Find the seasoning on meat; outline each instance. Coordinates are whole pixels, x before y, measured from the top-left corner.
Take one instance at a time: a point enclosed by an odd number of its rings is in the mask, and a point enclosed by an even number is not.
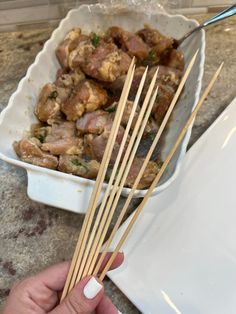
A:
[[[36,139],[24,139],[18,142],[14,142],[13,146],[17,154],[20,158],[23,161],[39,166],[51,169],[56,169],[58,164],[58,158],[50,154],[43,152],[40,148],[40,142]]]
[[[130,100],[134,100],[143,74],[145,70],[145,67],[141,66],[135,69],[134,78],[133,78],[130,90],[129,97]],[[121,75],[113,82],[106,86],[112,91],[112,93],[115,95],[120,95],[126,78],[126,75]]]
[[[41,148],[43,151],[47,151],[54,155],[60,155],[64,154],[75,155],[73,154],[82,155],[83,153],[83,139],[76,136],[76,130],[75,123],[73,122],[63,122],[59,124],[53,124],[50,130],[49,131],[47,136],[46,136]]]
[[[68,121],[75,121],[80,118],[83,114],[87,112],[91,112],[105,105],[107,101],[107,92],[100,86],[96,83],[90,80],[84,80],[78,84],[73,91],[70,96],[61,106],[62,111],[66,116]]]
[[[87,161],[75,155],[61,155],[59,159],[59,164],[58,168],[60,171],[72,174],[86,178],[92,179],[96,179],[99,170],[100,164],[100,163],[95,160],[89,160]]]
[[[84,73],[100,81],[113,82],[116,78],[125,73],[127,73],[131,60],[131,58],[124,52],[118,49],[117,46],[112,43],[108,43],[102,42],[104,43],[99,44],[97,48],[95,48],[91,55],[85,57],[85,59],[79,64],[84,72]]]
[[[167,50],[167,51],[162,58],[162,64],[171,68],[174,68],[179,70],[182,71],[184,70],[184,57],[182,52],[178,50],[174,49],[169,49],[171,50]]]
[[[145,28],[137,32],[137,33],[150,48],[149,54],[146,59],[146,64],[155,64],[159,62],[162,55],[167,49],[169,49],[173,48],[173,42],[174,42],[173,38],[170,38],[162,35],[158,30],[150,28],[151,27],[146,26]]]
[[[160,169],[157,163],[153,161],[149,161],[142,178],[141,179],[138,186],[138,189],[143,189],[149,187],[155,178],[157,174]],[[136,177],[137,177],[144,162],[144,158],[135,158],[130,170],[126,181],[126,185],[129,187],[132,187],[135,181]]]
[[[147,58],[149,52],[149,48],[147,44],[142,40],[142,38],[135,34],[130,32],[124,31],[122,28],[118,27],[110,27],[107,32],[107,37],[111,37],[114,41],[122,50],[127,51],[127,52],[131,57],[135,56],[141,60],[145,60],[143,59]]]
[[[71,69],[75,69],[81,66],[84,62],[84,60],[87,60],[91,55],[95,49],[90,37],[86,35],[81,35],[77,43],[77,44],[76,48],[72,51],[71,52],[68,57],[68,67]]]
[[[102,110],[98,110],[90,113],[86,113],[84,116],[77,120],[76,126],[80,134],[84,134],[88,133],[95,134],[101,134],[104,130],[105,126],[110,119],[110,116],[108,112]]]
[[[70,53],[75,49],[78,43],[79,39],[81,35],[81,30],[80,28],[76,28],[74,29],[73,29],[68,33],[63,41],[58,47],[56,51],[56,55],[58,59],[58,60],[63,68],[68,68],[68,61]]]
[[[35,113],[39,120],[43,122],[48,122],[46,123],[51,124],[53,120],[59,118],[61,114],[60,109],[60,100],[58,96],[58,92],[56,87],[54,84],[48,83],[43,88],[39,96],[39,100],[37,104],[35,109]]]
[[[104,130],[100,135],[89,134],[84,137],[85,141],[84,146],[85,144],[85,150],[87,154],[88,155],[93,159],[95,159],[101,162],[103,157],[108,139],[111,131],[112,125],[112,121],[110,121],[105,125]],[[125,130],[122,126],[120,126],[118,132],[110,160],[110,164],[114,164],[116,159]]]

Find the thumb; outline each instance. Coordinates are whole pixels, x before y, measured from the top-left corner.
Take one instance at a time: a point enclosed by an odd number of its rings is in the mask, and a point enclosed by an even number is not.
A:
[[[88,314],[93,313],[97,306],[101,300],[104,294],[104,289],[102,283],[98,281],[98,279],[94,277],[88,277],[81,280],[79,284],[75,286],[61,304],[56,307],[50,314]]]

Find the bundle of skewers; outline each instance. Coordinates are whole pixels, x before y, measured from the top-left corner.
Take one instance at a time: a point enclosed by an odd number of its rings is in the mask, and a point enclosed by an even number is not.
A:
[[[156,84],[158,69],[154,75],[142,104],[139,104],[148,70],[146,69],[141,79],[134,103],[116,159],[102,202],[99,204],[100,195],[119,128],[124,110],[128,97],[134,75],[135,65],[135,60],[133,59],[128,71],[110,134],[96,181],[95,185],[84,220],[83,224],[75,250],[61,300],[63,300],[78,282],[83,278],[90,275],[97,276],[102,281],[132,229],[150,196],[160,180],[168,165],[182,141],[187,131],[216,81],[221,71],[223,64],[220,65],[183,128],[176,141],[162,165],[160,170],[149,188],[121,237],[114,251],[107,261],[106,257],[110,246],[122,221],[126,214],[130,203],[133,197],[147,165],[166,127],[175,106],[179,98],[195,62],[198,52],[196,52],[186,70],[170,106],[154,139],[137,177],[129,194],[121,210],[117,213],[117,207],[120,196],[134,159],[156,98],[158,93],[158,86],[156,89]],[[133,131],[130,136],[131,127],[138,104],[141,108]],[[109,228],[114,217],[118,217],[116,220],[111,232],[107,238]],[[101,273],[98,272],[106,260],[106,262]]]

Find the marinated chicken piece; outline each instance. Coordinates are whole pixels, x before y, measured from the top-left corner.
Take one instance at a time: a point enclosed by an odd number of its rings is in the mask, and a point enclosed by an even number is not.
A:
[[[149,161],[146,168],[144,173],[138,185],[138,189],[143,189],[149,187],[155,178],[160,169],[157,163],[153,161]],[[132,165],[126,181],[126,186],[131,187],[132,187],[137,177],[144,162],[144,158],[135,158]]]
[[[124,111],[121,122],[122,125],[125,126],[128,124],[133,107],[134,103],[133,101],[129,101],[129,99],[126,103],[124,110]],[[131,128],[134,128],[136,122],[137,122],[139,111],[140,113],[140,108],[137,104],[137,106],[132,123]]]
[[[134,77],[132,81],[132,82],[129,95],[129,99],[134,100],[137,93],[138,87],[140,83],[142,76],[145,70],[145,67],[141,66],[142,67],[137,67],[135,70]],[[121,93],[125,82],[126,76],[127,75],[122,75],[118,77],[114,82],[107,84],[107,88],[109,88],[114,95],[120,96]]]
[[[159,68],[157,77],[157,81],[158,85],[166,85],[174,89],[172,90],[175,91],[176,91],[180,83],[182,76],[182,72],[174,68],[169,67],[160,65],[161,66],[156,66],[151,68],[148,73],[147,77],[147,81],[149,85],[154,74],[155,73],[157,68]]]
[[[52,169],[56,169],[58,164],[58,158],[42,151],[39,146],[40,146],[40,141],[34,138],[35,139],[24,139],[18,142],[14,142],[13,146],[16,152],[16,153],[22,161],[33,164],[39,166],[48,168]]]
[[[147,44],[137,35],[133,33],[125,31],[122,28],[114,26],[109,28],[106,35],[109,39],[110,36],[118,46],[119,47],[124,51],[128,53],[131,57],[136,57],[141,60],[143,60],[147,58],[149,52],[149,48]]]
[[[131,62],[131,59],[129,55],[121,50],[119,50],[119,51],[121,58],[119,65],[120,71],[120,75],[122,75],[126,73],[127,73],[128,70]]]
[[[170,49],[172,50],[167,51],[161,61],[162,64],[168,67],[169,67],[182,71],[184,70],[184,56],[182,52],[174,49]]]
[[[40,124],[34,124],[36,125],[32,125],[31,130],[31,134],[41,142],[39,143],[43,143],[44,142],[46,137],[50,131],[51,129],[51,127],[47,126],[43,126]]]
[[[66,138],[60,139],[54,142],[44,143],[42,145],[42,150],[47,151],[54,155],[60,155],[64,154],[73,155],[82,155],[83,151],[83,139],[74,137],[75,138]]]
[[[114,81],[118,77],[123,74],[127,73],[131,61],[130,57],[120,50],[114,44],[110,43],[101,43],[93,52],[93,53],[83,60],[80,65],[83,71],[88,75],[92,77],[101,81],[110,82]]]
[[[134,103],[135,102],[127,100],[124,110],[123,115],[121,121],[121,125],[125,126],[124,127],[128,124],[133,107]],[[117,110],[118,102],[115,102],[105,109],[108,113],[109,111],[109,115],[107,116],[110,121],[114,120],[114,112]],[[131,130],[135,127],[135,123],[137,122],[138,115],[140,111],[140,107],[137,105],[133,120],[132,119]]]
[[[77,157],[79,156],[73,155],[61,155],[59,159],[59,165],[58,169],[63,172],[64,172],[91,179],[95,179],[97,176],[99,170],[100,164],[100,163],[95,160],[87,160]]]
[[[102,134],[98,135],[89,134],[84,136],[85,144],[85,152],[93,159],[100,161],[102,160],[104,153],[112,127],[112,122],[108,123],[110,124],[107,124]],[[118,132],[114,146],[112,154],[110,161],[110,164],[114,164],[119,150],[122,139],[124,135],[124,128],[120,125]]]
[[[57,88],[58,95],[61,101],[64,102],[70,95],[74,87],[80,82],[85,79],[85,75],[78,69],[75,70],[70,72],[60,71],[58,71],[57,78],[55,84]]]
[[[165,84],[174,88],[176,91],[180,83],[182,76],[183,72],[179,70],[171,67],[165,66],[159,66],[159,72],[158,79],[160,83]],[[151,70],[150,73],[151,75]]]
[[[85,114],[83,117],[77,120],[76,126],[79,132],[79,133],[83,134],[87,133],[96,134],[100,134],[104,131],[106,127],[110,125],[114,119],[114,112],[116,111],[118,104],[117,102],[114,102],[111,106],[106,108],[105,111],[101,110],[93,111],[95,112]],[[132,111],[133,106],[133,102],[131,101],[127,101],[122,118],[121,123],[124,127],[128,124],[129,118]],[[137,120],[139,110],[141,109],[138,105],[137,107],[131,127],[131,129],[133,129]]]
[[[85,75],[80,69],[76,69],[72,71],[71,71],[68,73],[72,81],[72,86],[76,86],[82,81],[85,79]]]
[[[87,60],[91,55],[95,49],[95,46],[92,44],[91,39],[89,36],[85,35],[80,35],[79,40],[78,39],[76,48],[72,51],[70,53],[68,59],[68,65],[70,69],[75,69],[79,67],[83,63],[85,59]]]
[[[159,126],[156,121],[153,117],[150,117],[148,121],[144,131],[144,135],[150,134],[148,133],[155,134],[158,130]]]
[[[76,126],[74,122],[62,121],[60,123],[56,123],[52,125],[49,130],[45,139],[45,142],[53,142],[60,139],[74,137],[76,134]]]
[[[110,119],[110,115],[109,113],[102,110],[98,110],[90,113],[86,113],[84,116],[77,120],[76,124],[77,130],[78,130],[80,134],[88,133],[97,134],[101,134],[104,130],[105,126],[108,122]]]
[[[158,125],[160,125],[170,105],[176,91],[181,80],[182,72],[176,69],[163,66],[159,66],[159,69],[157,77],[156,88],[158,85],[158,92],[157,97],[152,110],[152,114],[155,119],[156,125],[152,124],[151,127],[150,121],[145,130],[146,133],[151,131],[152,126],[154,131],[158,129]],[[146,80],[141,98],[141,101],[144,101],[145,96],[147,92],[154,74],[156,71],[157,67],[152,67],[149,71]],[[137,93],[138,84],[136,87],[136,91]],[[133,90],[135,90],[135,86],[133,86]]]
[[[65,74],[68,74],[68,70],[64,68],[62,68],[60,67],[57,71],[56,76],[56,80],[61,76]]]
[[[75,155],[80,155],[80,157],[83,153],[83,139],[81,138],[76,137],[75,133],[76,133],[75,123],[71,122],[63,122],[60,124],[53,124],[52,127],[49,132],[45,139],[44,143],[42,145],[42,150],[47,151],[54,155],[60,155],[64,154]]]
[[[128,100],[124,109],[124,112],[122,117],[121,124],[124,126],[122,127],[126,127],[129,121],[131,113],[133,108],[134,102]],[[151,117],[150,117],[145,128],[144,133],[145,134],[156,131],[158,130],[158,126],[155,120]],[[140,113],[140,107],[141,106],[137,105],[136,110],[132,121],[131,128],[131,132],[135,127],[135,125],[137,121],[139,113]],[[118,103],[116,102],[112,104],[110,108],[114,109],[115,108],[116,110]],[[109,109],[108,107],[107,110]]]
[[[55,83],[57,90],[59,100],[60,98],[60,103],[66,101],[70,95],[72,91],[72,85],[68,85],[68,86],[65,84],[63,87],[62,82],[65,78],[65,83],[68,83],[69,80],[70,79],[65,77],[70,75],[66,74],[63,75],[63,76],[58,79]],[[66,81],[67,79],[67,82]]]
[[[157,77],[157,85],[162,84],[167,84],[171,86],[176,90],[180,82],[182,74],[182,72],[176,69],[165,66],[160,65]],[[143,74],[145,70],[145,67],[137,67],[134,74],[134,79],[133,79],[129,95],[129,100],[134,100]],[[112,92],[112,93],[116,95],[120,95],[121,92],[126,78],[126,75],[122,75],[124,76],[120,76],[117,80],[112,83],[108,85],[108,87]],[[157,66],[153,66],[148,72],[148,73],[145,85],[145,90],[146,92],[150,84],[152,78],[157,69]],[[141,94],[145,96],[145,91]]]
[[[145,28],[137,32],[137,35],[141,37],[146,44],[151,48],[148,55],[146,59],[146,64],[154,64],[160,61],[160,56],[164,53],[166,49],[168,49],[172,48],[174,40],[163,35],[155,29],[153,29],[149,27],[145,27]]]
[[[105,105],[107,101],[107,93],[101,86],[94,82],[90,80],[85,80],[80,82],[73,91],[70,97],[66,102],[61,105],[61,109],[63,113],[67,116],[67,120],[71,121],[75,121],[81,117],[84,113],[88,112],[92,112],[101,107]]]
[[[93,151],[93,141],[94,139],[97,135],[89,133],[88,134],[84,134],[84,156],[91,158],[89,159],[95,159],[96,161],[96,157]]]
[[[63,68],[68,68],[69,64],[68,63],[69,56],[72,50],[73,50],[77,47],[79,40],[79,39],[82,35],[81,34],[81,29],[79,28],[75,28],[70,31],[62,42],[58,47],[56,51],[56,55],[58,59],[59,62]]]
[[[43,88],[40,93],[38,102],[35,109],[35,113],[39,120],[43,122],[48,122],[46,123],[51,124],[54,119],[56,119],[60,118],[60,100],[58,96],[58,93],[57,88],[54,84],[48,83]]]
[[[157,99],[154,105],[152,112],[153,115],[158,124],[160,125],[170,105],[175,93],[174,92],[172,88],[167,86],[168,85],[160,85],[158,91]]]
[[[158,73],[156,87],[158,86],[158,92],[157,97],[152,110],[152,114],[156,121],[157,125],[160,125],[170,105],[181,79],[182,72],[176,69],[163,66],[159,66],[159,71]],[[143,101],[146,94],[150,84],[152,78],[157,68],[158,67],[152,67],[148,73],[146,81],[144,87],[142,97]]]
[[[72,91],[72,89],[68,87],[68,88],[61,87],[57,87],[58,98],[60,99],[60,104],[62,101],[62,103],[66,101],[69,97]]]
[[[145,28],[138,31],[137,34],[137,35],[141,37],[147,45],[151,47],[155,46],[159,44],[163,41],[166,41],[168,44],[168,48],[171,48],[173,44],[173,38],[170,38],[163,35],[157,30],[152,28],[148,26],[145,27]]]

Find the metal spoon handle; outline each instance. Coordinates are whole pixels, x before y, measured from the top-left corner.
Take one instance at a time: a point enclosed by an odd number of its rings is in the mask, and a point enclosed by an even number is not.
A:
[[[197,31],[207,26],[224,19],[228,17],[233,16],[235,13],[236,15],[236,4],[235,4],[224,10],[218,14],[204,22],[205,23],[200,24],[200,25],[189,32],[179,40],[177,41],[178,45],[179,46],[184,40]]]
[[[224,19],[233,15],[236,14],[236,4],[233,5],[226,9],[221,12],[213,17],[209,19],[202,24],[201,23],[202,27],[205,27],[209,25]]]

